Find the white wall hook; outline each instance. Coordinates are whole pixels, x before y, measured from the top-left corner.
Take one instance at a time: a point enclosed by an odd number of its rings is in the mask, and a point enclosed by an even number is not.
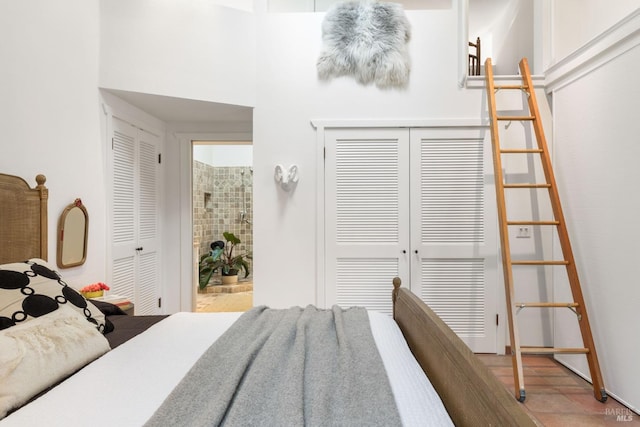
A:
[[[298,172],[298,166],[294,164],[287,169],[285,169],[281,164],[275,165],[274,180],[279,183],[282,189],[286,191],[290,191],[297,183],[299,179]]]

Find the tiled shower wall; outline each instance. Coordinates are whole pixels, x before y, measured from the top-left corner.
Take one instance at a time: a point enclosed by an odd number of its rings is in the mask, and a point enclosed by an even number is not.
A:
[[[194,239],[199,239],[201,255],[209,251],[211,242],[218,240],[224,240],[222,232],[229,231],[233,233],[243,242],[235,248],[240,249],[240,253],[253,253],[253,232],[251,224],[241,220],[241,212],[246,209],[245,217],[249,222],[253,222],[253,199],[252,174],[249,167],[214,167],[198,161],[194,161],[193,172]]]

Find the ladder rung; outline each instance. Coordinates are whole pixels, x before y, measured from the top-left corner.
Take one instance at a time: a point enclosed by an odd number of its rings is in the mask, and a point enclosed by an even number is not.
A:
[[[585,354],[589,353],[589,348],[565,348],[543,347],[520,347],[521,353],[532,354],[553,354],[557,353],[578,354]]]
[[[503,187],[506,188],[549,188],[552,186],[549,184],[544,183],[546,184],[504,184]]]
[[[561,303],[541,302],[518,302],[514,305],[519,308],[575,308],[579,306],[579,304],[574,302]]]
[[[519,154],[534,153],[543,153],[543,150],[538,148],[539,149],[501,149],[500,152],[504,154],[511,153]]]
[[[500,121],[531,121],[535,120],[535,116],[497,116],[496,119]]]
[[[547,225],[558,225],[561,223],[558,221],[507,221],[507,225],[538,225],[542,226]]]
[[[520,260],[518,261],[511,261],[512,266],[513,265],[569,265],[568,261],[564,260],[551,260],[547,261],[543,260]]]
[[[513,89],[524,90],[528,90],[528,86],[524,85],[494,85],[494,89],[498,90],[501,89]]]

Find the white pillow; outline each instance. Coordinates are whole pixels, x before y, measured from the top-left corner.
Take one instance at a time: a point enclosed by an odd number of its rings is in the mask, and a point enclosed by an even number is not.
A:
[[[9,411],[23,405],[32,397],[63,379],[111,349],[107,340],[86,318],[68,306],[62,306],[48,314],[0,331],[0,419],[4,418]]]

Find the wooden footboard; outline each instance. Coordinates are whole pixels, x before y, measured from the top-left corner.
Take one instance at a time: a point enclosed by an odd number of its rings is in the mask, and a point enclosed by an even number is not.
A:
[[[393,302],[394,318],[402,331],[411,350],[443,401],[445,407],[456,426],[532,426],[536,425],[505,387],[471,351],[465,343],[422,301],[407,289],[400,287],[400,278],[394,278]]]

